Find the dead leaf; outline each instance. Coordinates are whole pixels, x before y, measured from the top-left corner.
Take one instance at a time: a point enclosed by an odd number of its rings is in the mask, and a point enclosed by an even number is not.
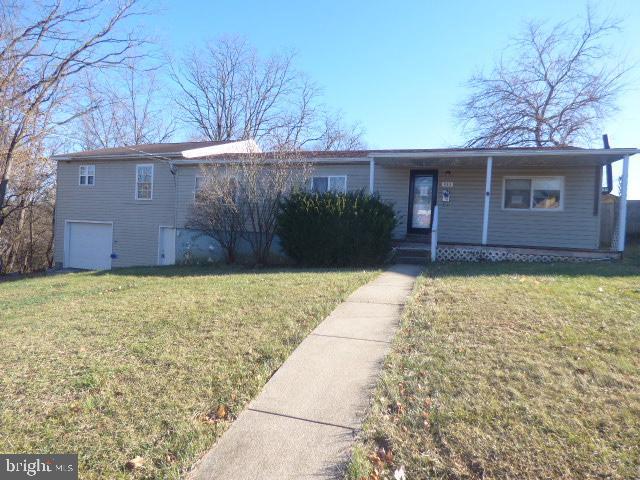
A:
[[[389,413],[400,415],[404,414],[405,409],[404,406],[401,402],[394,402],[396,403],[390,405],[388,408]]]
[[[387,450],[384,457],[384,461],[387,463],[392,463],[393,461],[393,453],[390,449],[388,450]]]
[[[144,462],[145,462],[144,458],[140,456],[136,456],[125,464],[125,468],[130,471],[136,470],[144,467]]]
[[[224,419],[227,417],[228,413],[226,406],[224,404],[220,404],[217,409],[216,412],[216,417],[219,419]]]
[[[165,456],[167,463],[171,464],[177,461],[177,457],[175,453],[171,452],[167,452]]]
[[[375,466],[373,468],[378,467],[382,468],[384,465],[380,457],[375,453],[370,453],[368,456],[369,461]]]

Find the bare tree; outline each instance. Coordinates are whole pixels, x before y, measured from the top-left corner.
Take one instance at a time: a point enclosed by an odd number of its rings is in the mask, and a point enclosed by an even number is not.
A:
[[[235,175],[239,180],[240,189],[239,200],[244,213],[246,227],[242,232],[243,237],[251,247],[254,258],[259,265],[266,265],[269,260],[277,224],[277,219],[282,199],[295,189],[303,187],[308,177],[310,168],[307,162],[301,158],[299,152],[293,151],[279,151],[271,154],[248,154],[232,165]]]
[[[326,151],[333,150],[356,150],[365,149],[366,146],[363,140],[364,131],[360,124],[354,124],[349,126],[345,125],[340,114],[336,114],[332,116],[328,115],[324,117],[321,131],[317,139],[313,144],[313,149]]]
[[[85,150],[150,143],[158,143],[168,141],[175,131],[175,123],[164,115],[161,91],[158,84],[157,69],[151,67],[147,68],[137,62],[130,61],[122,68],[109,72],[85,72],[82,85],[84,93],[80,99],[79,111],[83,112],[71,126],[72,134],[79,137],[80,146]]]
[[[15,153],[12,181],[11,197],[7,209],[7,220],[0,234],[0,273],[21,272],[28,272],[45,268],[51,265],[52,259],[53,235],[52,223],[54,204],[54,195],[53,164],[44,154],[45,149],[41,141],[29,143],[29,148],[22,148]]]
[[[73,92],[74,81],[80,72],[88,69],[113,67],[137,56],[134,52],[146,42],[125,28],[132,18],[142,13],[137,8],[137,0],[125,0],[115,3],[105,0],[79,0],[68,5],[61,0],[26,5],[8,0],[0,0],[0,232],[8,215],[17,210],[10,205],[16,193],[12,180],[18,151],[29,151],[29,145],[34,139],[41,138],[69,118],[62,118],[63,104]]]
[[[227,261],[235,262],[238,239],[243,238],[250,247],[253,259],[259,265],[265,265],[269,263],[281,200],[295,189],[303,187],[308,178],[310,166],[297,151],[279,151],[267,154],[259,153],[245,153],[233,155],[222,163],[209,165],[203,169],[204,181],[197,194],[189,226],[202,231],[216,239],[226,251]]]
[[[338,144],[332,141],[324,141],[330,132],[326,127],[332,125],[331,133],[335,138],[337,131],[343,139],[339,144],[361,144],[362,132],[356,128],[350,130],[343,127],[340,117],[329,114],[319,101],[320,95],[319,89],[303,74],[294,68],[294,56],[290,53],[273,55],[263,60],[245,40],[237,38],[223,38],[191,53],[177,63],[173,63],[171,76],[181,93],[176,99],[181,115],[181,120],[195,129],[198,135],[210,140],[256,139],[265,149],[286,151]]]
[[[543,24],[530,22],[489,74],[477,74],[467,83],[472,92],[457,108],[456,115],[463,125],[469,147],[527,146],[566,146],[579,141],[588,142],[593,139],[600,122],[616,110],[616,99],[623,86],[622,80],[628,70],[618,63],[612,64],[607,43],[608,37],[619,29],[619,22],[609,19],[599,20],[589,9],[582,26],[575,27],[567,23],[561,23],[549,28]]]
[[[224,250],[227,263],[234,264],[237,259],[238,244],[244,225],[244,218],[238,196],[238,185],[236,179],[225,167],[218,165],[203,167],[201,171],[202,183],[198,185],[196,197],[187,226],[215,239]]]

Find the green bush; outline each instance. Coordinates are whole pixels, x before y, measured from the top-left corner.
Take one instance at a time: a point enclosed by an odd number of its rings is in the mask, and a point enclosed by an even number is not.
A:
[[[359,192],[342,194],[329,192],[321,194],[300,191],[294,193],[282,201],[277,230],[284,251],[295,261],[301,264],[316,266],[349,266],[372,265],[382,263],[391,251],[391,234],[397,222],[392,206],[381,201],[377,196]]]

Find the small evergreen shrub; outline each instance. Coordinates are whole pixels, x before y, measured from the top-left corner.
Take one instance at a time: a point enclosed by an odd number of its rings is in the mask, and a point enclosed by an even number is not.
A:
[[[277,230],[284,251],[297,263],[314,266],[350,266],[373,265],[382,263],[391,251],[391,235],[397,221],[392,205],[383,202],[375,195],[370,195],[363,192],[338,193],[328,192],[323,194],[297,191],[282,201]]]

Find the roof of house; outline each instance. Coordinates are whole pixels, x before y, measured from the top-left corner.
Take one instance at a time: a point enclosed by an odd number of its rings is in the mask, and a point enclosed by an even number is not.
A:
[[[633,155],[640,152],[634,148],[590,149],[568,146],[479,148],[390,149],[349,150],[333,151],[302,151],[294,153],[282,152],[262,152],[253,140],[238,141],[162,143],[127,146],[86,151],[54,156],[54,160],[137,159],[149,157],[166,158],[195,162],[209,159],[214,160],[240,160],[249,152],[263,159],[270,159],[287,157],[321,161],[332,160],[338,161],[343,160],[365,161],[372,158],[379,159],[397,159],[470,158],[478,157],[485,158],[489,156],[514,158],[521,157],[555,158],[564,157],[588,157],[601,162],[610,162],[621,158],[626,155]]]
[[[479,153],[486,157],[489,153],[504,152],[523,152],[546,151],[550,152],[569,151],[581,152],[582,148],[570,146],[566,147],[559,147],[551,146],[549,147],[512,147],[490,148],[463,148],[459,147],[449,148],[409,149],[378,149],[356,150],[343,150],[303,151],[291,153],[291,156],[298,156],[306,158],[361,158],[398,155],[402,156],[410,154],[417,155],[459,154],[465,156],[474,153]],[[265,152],[260,155],[267,159],[288,154],[287,152]],[[221,153],[213,156],[222,157],[241,157],[242,154],[229,155]]]
[[[233,141],[200,141],[198,142],[153,143],[109,148],[104,148],[70,153],[57,156],[57,157],[76,158],[90,159],[91,158],[113,156],[176,155],[181,154],[183,151],[225,144],[233,143]]]

